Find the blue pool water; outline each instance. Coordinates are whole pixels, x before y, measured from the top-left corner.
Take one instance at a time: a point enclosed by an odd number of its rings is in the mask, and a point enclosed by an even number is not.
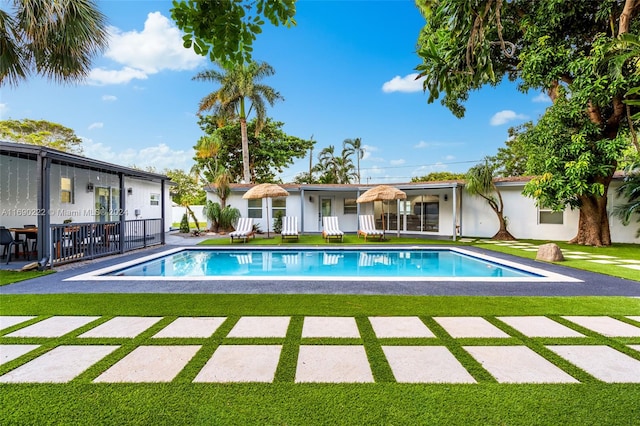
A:
[[[372,251],[350,250],[206,250],[185,249],[185,250],[104,274],[111,276],[164,277],[272,277],[328,277],[398,277],[495,277],[514,278],[541,277],[539,275],[446,249],[396,250]]]

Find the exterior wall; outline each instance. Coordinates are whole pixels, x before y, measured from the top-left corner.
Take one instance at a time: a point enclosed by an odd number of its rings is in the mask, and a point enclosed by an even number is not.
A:
[[[37,224],[37,196],[38,192],[35,174],[36,162],[25,158],[13,157],[4,155],[0,155],[0,225],[8,228],[15,227],[22,227],[26,224]]]
[[[163,206],[165,213],[165,232],[169,231],[171,226],[172,210],[169,191],[169,185],[165,183],[165,191],[164,195],[165,205],[161,205],[161,183],[125,177],[126,199],[125,220],[161,218]],[[160,202],[158,205],[151,205],[151,194],[157,195]],[[129,187],[131,190],[131,195],[129,192]]]

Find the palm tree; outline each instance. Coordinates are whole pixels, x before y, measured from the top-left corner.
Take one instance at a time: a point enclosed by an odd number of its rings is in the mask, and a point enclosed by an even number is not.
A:
[[[243,178],[246,183],[252,182],[250,167],[247,128],[247,118],[254,110],[257,118],[256,135],[258,135],[266,119],[266,112],[265,101],[272,106],[278,100],[283,100],[282,96],[270,86],[257,83],[262,79],[275,73],[274,69],[266,63],[251,63],[231,69],[225,69],[221,67],[224,71],[208,70],[197,74],[193,79],[203,81],[211,81],[220,85],[218,89],[204,97],[200,103],[198,112],[212,111],[215,116],[222,117],[237,116],[240,122],[241,127],[243,170]],[[249,104],[247,109],[246,104],[247,100]]]
[[[0,9],[0,86],[7,84],[14,86],[27,78],[30,73],[35,72],[57,82],[70,82],[84,79],[90,71],[91,59],[105,48],[108,40],[105,17],[91,0],[68,0],[62,1],[40,0],[13,0],[13,13]]]
[[[335,156],[335,146],[331,145],[320,151],[318,158],[319,161],[313,170],[320,173],[319,183],[342,184],[347,184],[357,177],[354,166],[347,149],[342,150],[341,156]]]
[[[637,222],[640,222],[640,162],[627,166],[625,179],[623,184],[618,188],[617,193],[619,197],[626,197],[627,201],[625,204],[618,205],[614,210],[614,214],[626,225],[630,222],[631,217],[635,214],[637,218]],[[640,236],[640,229],[639,227],[635,236]]]
[[[191,173],[199,178],[215,185],[215,192],[220,200],[222,210],[226,207],[226,200],[230,194],[230,184],[232,180],[231,176],[227,169],[219,163],[219,155],[222,143],[218,133],[215,132],[208,136],[200,138],[195,147],[196,151],[196,157],[199,161],[191,168]]]
[[[361,182],[360,165],[360,160],[364,157],[365,151],[362,145],[361,139],[359,137],[354,139],[346,139],[344,142],[344,149],[348,151],[348,155],[354,154],[356,156],[357,166],[357,176],[358,184],[362,183]]]
[[[466,175],[466,183],[465,187],[467,192],[485,199],[496,214],[499,220],[499,230],[492,238],[496,240],[515,240],[515,238],[511,235],[507,229],[507,221],[504,215],[504,206],[501,194],[495,185],[493,178],[494,168],[486,159],[484,164],[479,164],[469,169]],[[497,194],[497,199],[493,194]]]

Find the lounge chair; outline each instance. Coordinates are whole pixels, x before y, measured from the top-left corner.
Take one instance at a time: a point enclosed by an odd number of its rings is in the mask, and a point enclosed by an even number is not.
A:
[[[285,238],[292,238],[299,239],[298,224],[297,216],[284,216],[282,219],[282,233],[281,231],[282,240],[285,240]]]
[[[339,229],[338,220],[337,216],[324,216],[323,219],[323,229],[322,234],[323,238],[327,241],[331,238],[341,239],[339,241],[343,241],[344,232]]]
[[[374,215],[360,215],[359,218],[360,226],[357,234],[359,239],[360,235],[364,236],[364,240],[366,243],[367,237],[372,236],[374,237],[377,236],[382,239],[384,234],[383,231],[377,230],[375,226]]]
[[[239,218],[239,219],[234,231],[229,234],[232,244],[234,241],[234,239],[242,240],[246,243],[248,240],[248,238],[253,236],[255,239],[255,234],[253,228],[253,218]]]

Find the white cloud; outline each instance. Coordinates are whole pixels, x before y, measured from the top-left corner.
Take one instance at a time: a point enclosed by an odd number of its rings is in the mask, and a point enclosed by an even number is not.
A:
[[[511,121],[518,120],[524,120],[528,118],[527,116],[522,114],[518,114],[511,110],[502,110],[493,115],[490,120],[490,124],[493,126],[497,126],[505,124]]]
[[[447,155],[443,158],[447,161],[451,161],[457,158],[453,155]]]
[[[547,94],[543,93],[540,93],[532,99],[532,102],[537,103],[551,103],[551,99]]]
[[[109,70],[102,68],[95,68],[90,71],[88,79],[89,84],[95,85],[124,84],[134,79],[147,79],[148,77],[146,73],[142,71],[128,67],[125,67],[120,70]]]
[[[2,119],[4,114],[9,110],[8,105],[4,103],[0,103],[0,119]]]
[[[398,166],[404,164],[405,164],[406,161],[403,159],[399,159],[397,160],[390,160],[389,164],[392,166]]]
[[[362,147],[364,151],[364,154],[362,158],[362,161],[367,160],[371,160],[372,158],[372,153],[377,152],[379,148],[372,146],[364,144]]]
[[[90,130],[103,128],[104,127],[104,123],[100,122],[95,122],[91,124],[90,124],[88,128]]]
[[[419,92],[423,91],[423,84],[424,78],[416,79],[418,75],[417,73],[407,74],[405,77],[396,76],[389,81],[385,82],[382,87],[383,92],[387,93],[398,92],[410,93],[413,92]]]
[[[422,140],[412,147],[415,149],[436,148],[445,147],[447,147],[460,146],[465,144],[461,142],[429,142]]]
[[[117,97],[113,95],[103,95],[102,98],[103,101],[108,102],[113,102],[117,100]]]
[[[83,146],[85,155],[90,158],[97,158],[101,160],[129,167],[134,165],[143,169],[149,166],[153,166],[157,172],[162,172],[165,168],[172,169],[177,169],[189,170],[193,162],[194,153],[192,149],[184,150],[175,150],[163,143],[155,146],[146,147],[139,149],[130,148],[120,152],[114,152],[112,148],[99,142],[95,142],[91,139],[83,138]]]
[[[180,71],[194,69],[204,62],[206,58],[195,54],[193,50],[184,48],[181,34],[178,28],[167,18],[159,12],[148,13],[142,32],[132,31],[124,32],[115,27],[110,27],[110,43],[104,56],[123,66],[120,70],[113,70],[101,68],[92,70],[89,77],[89,81],[94,84],[123,84],[135,79],[146,79],[148,75],[154,74],[164,70]]]

